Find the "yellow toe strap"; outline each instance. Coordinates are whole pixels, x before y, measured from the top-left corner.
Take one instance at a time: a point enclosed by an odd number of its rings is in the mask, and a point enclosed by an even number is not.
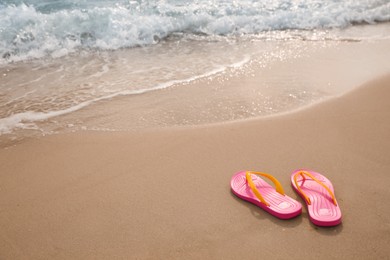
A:
[[[252,179],[251,174],[254,174],[265,177],[269,179],[275,184],[276,190],[279,193],[283,195],[285,195],[283,188],[279,181],[276,178],[269,174],[260,172],[246,171],[246,179],[251,189],[255,195],[261,202],[267,206],[270,206],[270,204],[265,201],[265,200],[257,188]]]
[[[320,185],[325,188],[331,197],[333,202],[335,206],[337,206],[337,202],[336,201],[335,196],[331,190],[323,183],[313,176],[313,175],[306,171],[298,171],[294,176],[294,181],[295,185],[304,198],[308,204],[309,205],[311,205],[311,201],[309,197],[303,192],[301,188],[298,184],[297,179],[299,175],[302,176],[303,179],[305,179],[305,175],[309,177]]]

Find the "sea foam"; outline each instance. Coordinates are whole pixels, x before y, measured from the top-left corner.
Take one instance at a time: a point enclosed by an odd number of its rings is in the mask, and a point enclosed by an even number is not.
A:
[[[219,35],[227,36],[232,35],[255,34],[266,31],[295,29],[300,30],[310,30],[318,28],[341,28],[357,23],[370,23],[390,21],[390,2],[386,0],[376,0],[368,1],[358,0],[335,1],[299,0],[295,1],[279,0],[256,1],[252,0],[232,1],[219,0],[215,1],[200,0],[196,1],[175,0],[165,1],[107,1],[99,0],[84,2],[69,0],[51,2],[34,0],[26,1],[17,1],[13,0],[0,4],[0,64],[49,56],[56,58],[75,52],[80,49],[116,50],[122,48],[154,44],[167,37],[174,34]]]

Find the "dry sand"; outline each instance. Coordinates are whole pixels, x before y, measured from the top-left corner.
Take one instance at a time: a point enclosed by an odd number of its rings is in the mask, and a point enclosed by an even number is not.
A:
[[[208,126],[134,132],[84,132],[56,135],[24,142],[16,146],[0,150],[0,259],[310,259],[384,259],[390,256],[390,188],[390,74],[341,96],[293,113],[252,120]],[[280,180],[288,195],[302,202],[290,185],[289,176],[294,169],[303,167],[313,169],[327,176],[334,184],[336,195],[343,213],[343,224],[332,228],[320,228],[310,224],[305,207],[302,215],[292,220],[279,220],[257,207],[235,197],[230,190],[230,178],[236,172],[244,169],[268,172]]]

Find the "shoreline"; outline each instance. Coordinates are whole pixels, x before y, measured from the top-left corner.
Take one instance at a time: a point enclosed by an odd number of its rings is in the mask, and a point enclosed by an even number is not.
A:
[[[80,104],[70,108],[71,113],[36,121],[23,120],[19,123],[18,115],[6,124],[21,124],[22,129],[16,129],[10,134],[0,135],[0,146],[4,147],[20,142],[25,138],[42,136],[60,133],[89,130],[106,131],[143,131],[150,129],[216,124],[228,121],[240,121],[250,118],[265,117],[293,112],[347,92],[359,85],[388,72],[389,67],[387,61],[390,56],[388,48],[389,38],[371,41],[330,43],[291,41],[286,45],[281,44],[278,48],[272,49],[269,43],[264,43],[269,49],[260,55],[251,57],[247,65],[238,68],[228,67],[224,73],[199,79],[183,84],[177,84],[168,88],[138,95],[118,96],[108,99],[100,97],[98,102],[92,102],[81,110],[77,108]],[[31,117],[44,118],[50,114],[61,114],[65,112],[60,110],[46,113],[31,113]],[[100,80],[111,82],[112,76]]]
[[[293,259],[312,258],[385,258],[389,255],[390,209],[387,199],[390,195],[387,185],[390,181],[390,163],[388,156],[390,149],[390,73],[338,97],[330,99],[293,113],[208,126],[124,132],[80,132],[55,135],[27,141],[15,146],[0,150],[0,234],[0,258],[13,259],[71,258],[76,259],[119,258],[148,259],[163,258],[167,259],[256,258],[260,255],[266,258],[289,258]],[[309,168],[324,174],[332,181],[343,215],[343,224],[333,228],[318,228],[310,223],[305,206],[301,216],[288,221],[276,219],[264,211],[235,197],[230,191],[230,176],[241,170],[257,170],[270,173],[280,181],[289,196],[303,203],[290,186],[289,175],[296,168]],[[309,244],[310,250],[301,249],[303,244]]]

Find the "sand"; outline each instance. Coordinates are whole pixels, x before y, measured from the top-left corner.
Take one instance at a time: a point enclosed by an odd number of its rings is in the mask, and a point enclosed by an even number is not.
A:
[[[0,150],[0,259],[341,259],[384,259],[389,257],[390,227],[390,190],[387,186],[390,182],[390,74],[370,82],[346,94],[291,113],[262,118],[204,126],[149,130],[130,132],[99,132],[85,131],[31,139],[12,147]],[[332,181],[343,215],[342,225],[330,228],[315,227],[309,220],[306,207],[301,216],[290,220],[279,220],[257,207],[235,197],[230,191],[230,178],[236,172],[242,170],[256,170],[270,173],[280,180],[288,195],[303,202],[291,188],[289,176],[292,171],[301,167],[315,170],[325,175]]]

